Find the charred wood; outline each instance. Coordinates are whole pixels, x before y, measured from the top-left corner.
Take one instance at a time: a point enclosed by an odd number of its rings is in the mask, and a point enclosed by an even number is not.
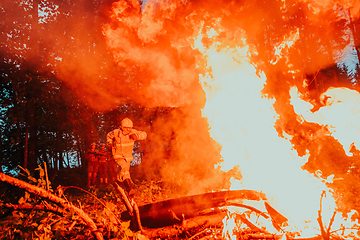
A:
[[[237,207],[244,208],[248,209],[260,215],[266,219],[270,218],[269,217],[268,214],[257,209],[251,206],[250,206],[243,204],[236,203],[230,202],[229,202],[225,205],[228,206],[233,206]]]
[[[218,211],[210,215],[203,216],[199,216],[186,220],[184,220],[181,224],[177,224],[173,226],[167,226],[162,228],[144,229],[143,233],[147,235],[150,238],[155,238],[170,239],[174,237],[178,237],[182,235],[189,234],[189,232],[200,232],[207,228],[214,226],[222,227],[222,220],[227,214],[223,211]]]
[[[276,239],[274,240],[282,239],[283,237],[283,235],[271,234],[263,234],[261,233],[257,234],[253,233],[255,234],[249,234],[245,236],[245,239]],[[314,236],[316,237],[306,238],[288,238],[286,239],[299,240],[318,240],[323,239],[319,236]]]
[[[245,237],[248,239],[281,239],[283,236],[282,235],[268,234],[249,234]]]
[[[242,223],[246,224],[250,229],[255,231],[258,232],[266,232],[264,231],[255,225],[253,224],[248,220],[247,220],[245,216],[241,215],[239,217]]]
[[[159,228],[182,223],[183,219],[189,219],[197,216],[204,210],[224,206],[226,206],[228,201],[232,200],[241,199],[253,200],[255,201],[266,200],[266,196],[262,193],[250,190],[239,190],[235,191],[228,191],[209,193],[177,198],[150,204],[139,206],[140,218],[143,227],[150,228]],[[130,211],[126,211],[121,214],[121,221],[127,221],[132,219]]]

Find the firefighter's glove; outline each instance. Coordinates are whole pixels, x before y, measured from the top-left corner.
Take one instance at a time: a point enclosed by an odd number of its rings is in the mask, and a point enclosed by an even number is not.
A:
[[[131,140],[136,141],[138,138],[136,134],[131,134],[129,137]]]

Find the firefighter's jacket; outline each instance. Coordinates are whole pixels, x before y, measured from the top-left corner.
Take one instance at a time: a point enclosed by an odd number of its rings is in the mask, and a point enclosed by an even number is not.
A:
[[[92,162],[96,162],[98,161],[97,156],[98,152],[97,150],[93,151],[92,150],[88,150],[86,153],[85,158],[87,161]]]
[[[112,151],[113,157],[115,160],[119,159],[123,159],[128,162],[131,162],[133,159],[132,151],[133,153],[134,140],[132,140],[128,137],[132,134],[136,134],[137,138],[137,140],[142,140],[146,139],[147,135],[146,132],[140,131],[133,129],[131,131],[128,135],[124,135],[121,129],[115,129],[107,134],[107,143],[112,145]]]
[[[102,150],[100,149],[97,154],[98,154],[98,159],[100,163],[108,162],[106,161],[110,158],[109,155],[110,154],[109,151],[105,150]]]

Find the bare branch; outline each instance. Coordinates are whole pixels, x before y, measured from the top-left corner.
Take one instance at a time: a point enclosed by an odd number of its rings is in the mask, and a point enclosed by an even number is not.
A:
[[[5,204],[3,205],[7,208],[11,208],[14,210],[39,210],[43,211],[50,212],[57,214],[61,216],[65,216],[68,212],[63,209],[58,207],[54,207],[49,205],[46,206],[42,205],[38,205],[34,206],[29,204],[23,204],[17,205],[9,204]]]
[[[328,234],[330,235],[330,230],[333,223],[335,219],[336,213],[338,212],[334,211],[333,215],[330,221],[329,225],[327,229]]]
[[[68,187],[63,187],[63,191],[64,193],[67,189],[71,188],[78,189],[90,195],[99,202],[100,202],[100,203],[103,207],[109,211],[116,220],[118,224],[121,224],[121,222],[119,218],[109,209],[103,201],[98,198],[93,194],[90,192],[78,187],[74,186],[66,186]]]
[[[74,210],[74,212],[80,216],[83,221],[87,224],[94,234],[98,240],[103,240],[103,238],[102,233],[99,232],[96,225],[92,219],[84,212],[80,209],[74,206],[70,203],[61,198],[60,198],[44,189],[38,187],[25,182],[7,175],[3,173],[0,173],[0,181],[7,182],[11,184],[20,188],[26,189],[28,192],[47,199],[51,201],[59,204],[65,208],[66,209],[70,209]]]
[[[322,200],[325,194],[325,191],[323,191],[321,195],[320,204],[320,208],[318,212],[318,216],[317,221],[318,221],[321,232],[321,237],[322,235],[323,240],[329,240],[329,234],[326,230],[325,232],[325,227],[324,227],[321,214],[322,210]]]
[[[49,192],[50,186],[48,177],[47,166],[45,160],[44,163],[44,168],[45,174],[46,186],[46,190],[48,190]]]

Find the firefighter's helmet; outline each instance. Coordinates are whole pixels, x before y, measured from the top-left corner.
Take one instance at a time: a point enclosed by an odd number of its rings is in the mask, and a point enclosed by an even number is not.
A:
[[[131,127],[132,129],[133,125],[133,122],[128,118],[124,118],[121,122],[121,127]]]
[[[96,143],[94,142],[90,144],[92,145],[91,146],[95,145],[96,147]]]

